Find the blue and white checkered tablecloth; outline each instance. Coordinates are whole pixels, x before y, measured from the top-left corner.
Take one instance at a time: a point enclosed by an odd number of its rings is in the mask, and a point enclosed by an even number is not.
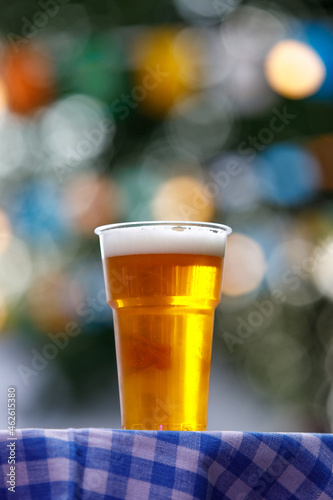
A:
[[[36,429],[16,430],[16,440],[9,436],[8,431],[0,431],[0,456],[1,460],[0,499],[39,500],[65,500],[69,499],[96,500],[164,500],[216,499],[237,500],[325,500],[333,498],[332,466],[333,462],[333,435],[223,432],[155,432],[88,429],[46,430]],[[10,476],[10,456],[15,459],[15,492],[7,490],[14,475]]]

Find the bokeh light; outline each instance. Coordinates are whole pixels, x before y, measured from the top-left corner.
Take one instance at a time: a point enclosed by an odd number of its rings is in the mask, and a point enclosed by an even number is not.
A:
[[[223,20],[229,16],[238,6],[242,0],[222,0],[210,2],[203,0],[174,0],[174,2],[181,15],[188,21],[201,24],[208,24]]]
[[[331,23],[326,20],[312,20],[314,21],[304,23],[304,33],[303,37],[305,42],[306,42],[318,53],[326,68],[326,76],[322,85],[314,97],[317,99],[325,99],[333,97],[333,60],[332,56],[333,50],[333,32]]]
[[[180,220],[203,221],[208,221],[212,219],[214,211],[214,204],[212,199],[205,193],[205,185],[197,179],[187,176],[179,176],[171,179],[162,184],[157,191],[152,203],[152,211],[155,219],[160,220]]]
[[[228,238],[227,249],[227,258],[225,264],[223,279],[223,285],[222,294],[234,297],[246,294],[251,292],[258,288],[262,281],[265,275],[267,266],[264,253],[260,245],[254,240],[248,236],[238,233],[234,233]]]
[[[83,260],[74,268],[70,285],[72,292],[72,296],[76,297],[78,288],[82,295],[82,299],[76,308],[76,312],[78,316],[78,320],[85,325],[85,328],[89,329],[92,333],[96,334],[96,325],[106,324],[109,329],[112,323],[112,311],[107,302],[105,290],[105,286],[102,267],[99,260],[92,258],[88,258]]]
[[[16,173],[24,168],[27,169],[27,166],[25,162],[27,154],[26,128],[26,124],[23,118],[8,111],[6,111],[0,115],[0,134],[1,138],[0,145],[0,156],[1,160],[0,167],[0,178],[10,177],[15,171]]]
[[[324,295],[333,301],[333,236],[328,236],[319,243],[316,247],[314,251],[314,257],[315,265],[312,274],[312,279],[320,293]]]
[[[8,314],[6,303],[6,302],[3,296],[0,293],[0,333],[1,333],[5,324]]]
[[[295,206],[309,201],[317,192],[321,182],[319,165],[316,159],[307,148],[291,143],[279,143],[268,147],[262,154],[263,161],[259,164],[258,173],[259,181],[262,185],[262,191],[265,198],[272,202],[282,205],[287,205]]]
[[[140,157],[139,170],[139,176],[138,180],[140,187],[140,191],[144,191],[146,194],[155,192],[161,181],[165,179],[166,171],[170,177],[185,175],[195,176],[199,177],[203,175],[203,170],[196,155],[186,150],[180,146],[175,146],[170,144],[166,137],[156,137],[143,151]],[[135,169],[132,169],[133,177],[135,174]]]
[[[322,181],[321,186],[324,191],[333,191],[333,170],[332,166],[333,150],[333,134],[324,134],[326,135],[321,135],[314,138],[308,142],[308,146],[310,150],[314,155],[318,161],[320,168]]]
[[[325,79],[326,73],[326,69],[322,60],[318,54],[311,46],[299,41],[290,39],[278,42],[271,50],[267,56],[265,64],[265,71],[267,80],[273,89],[280,94],[291,99],[300,99],[311,96],[319,90]]]
[[[210,186],[215,202],[223,212],[228,211],[234,214],[237,211],[252,209],[259,205],[262,196],[260,190],[260,186],[254,169],[249,166],[245,158],[234,152],[226,152],[210,162],[207,178],[207,184]]]
[[[26,407],[29,417],[20,409],[20,425],[48,426],[41,415],[63,413],[63,392],[69,415],[59,422],[69,427],[74,418],[71,412],[80,398],[80,421],[86,418],[89,425],[118,426],[98,405],[86,405],[89,390],[102,400],[104,392],[98,381],[116,382],[110,307],[106,304],[98,240],[92,231],[99,225],[144,220],[189,220],[214,221],[232,226],[233,234],[228,238],[221,307],[216,308],[215,342],[226,363],[214,365],[220,377],[234,379],[236,371],[250,401],[252,392],[258,392],[251,404],[263,410],[257,429],[271,421],[265,410],[265,398],[278,399],[277,414],[297,410],[296,430],[328,431],[321,419],[326,405],[323,387],[333,385],[332,358],[333,246],[333,137],[331,123],[333,95],[333,37],[331,9],[316,2],[246,2],[239,0],[175,0],[154,5],[147,1],[129,4],[113,1],[60,5],[58,15],[50,16],[46,25],[24,37],[20,35],[29,28],[25,20],[38,20],[33,4],[20,1],[18,9],[10,3],[3,13],[0,44],[0,329],[4,332],[1,376],[4,381],[21,361],[26,364],[36,343],[44,344],[51,332],[62,332],[68,322],[75,321],[83,331],[76,343],[49,364],[42,379],[31,381]],[[238,337],[240,319],[248,324],[249,338]],[[225,331],[236,338],[233,352],[225,342]],[[276,430],[286,430],[293,425],[287,416]],[[230,384],[230,401],[243,400]],[[90,419],[97,406],[100,420]],[[236,424],[223,415],[230,430]],[[240,414],[247,429],[253,424]],[[49,397],[39,396],[41,385]]]
[[[6,88],[4,83],[3,80],[0,80],[0,114],[2,114],[8,107],[8,100]]]
[[[294,221],[287,213],[283,213],[272,208],[268,209],[261,205],[239,211],[233,210],[228,213],[228,223],[236,232],[244,234],[257,242],[263,251],[267,260],[275,249],[284,241],[289,237],[294,228]]]
[[[284,37],[290,26],[295,24],[295,20],[287,16],[284,12],[266,5],[264,9],[258,5],[242,5],[221,26],[220,31],[223,43],[227,50],[236,60],[261,62],[268,49]]]
[[[67,322],[76,320],[76,310],[83,298],[82,294],[78,286],[75,287],[66,274],[53,268],[51,263],[49,272],[45,275],[37,276],[28,291],[27,296],[27,307],[29,316],[36,326],[42,331],[46,333],[55,331],[59,331],[63,332]]]
[[[318,300],[321,295],[314,286],[312,280],[312,274],[317,264],[316,260],[313,256],[314,248],[313,242],[302,239],[289,237],[289,239],[277,246],[270,256],[268,263],[267,281],[273,297],[277,296],[280,303],[284,302],[294,306],[303,306],[308,305]]]
[[[11,301],[17,300],[23,292],[25,292],[30,284],[33,276],[32,269],[32,261],[26,244],[17,238],[13,238],[6,251],[0,254],[0,286],[1,294],[7,299]]]
[[[228,99],[216,93],[207,94],[201,93],[197,93],[188,97],[175,105],[165,122],[166,133],[172,146],[176,148],[183,149],[189,153],[196,155],[200,158],[205,157],[208,153],[213,154],[218,152],[228,140],[231,134],[234,121],[234,111],[232,105]]]
[[[6,251],[10,243],[12,236],[12,230],[9,218],[7,214],[2,210],[0,208],[0,255]]]
[[[276,100],[276,96],[268,85],[264,75],[259,64],[248,60],[244,60],[237,65],[226,79],[224,86],[233,102],[236,109],[240,114],[251,116],[263,111],[272,106]]]
[[[78,176],[74,179],[66,186],[65,201],[67,214],[71,218],[72,224],[75,230],[89,236],[94,237],[93,230],[98,226],[108,224],[120,220],[122,216],[123,204],[123,198],[119,186],[114,183],[111,179],[103,176],[98,176],[92,173],[86,173]]]
[[[72,87],[76,93],[88,95],[106,101],[117,99],[122,92],[125,84],[125,78],[123,72],[118,70],[126,65],[126,54],[120,39],[111,32],[103,36],[94,36],[90,38],[83,50],[78,57],[74,59],[74,69],[69,76]]]
[[[85,163],[90,161],[101,153],[114,136],[116,129],[113,118],[104,103],[94,98],[84,95],[77,95],[73,94],[60,99],[47,109],[43,118],[41,130],[43,143],[48,154],[52,156],[54,163],[58,161],[60,165],[55,171],[60,182],[62,182]]]
[[[7,47],[2,57],[1,66],[2,72],[9,108],[16,113],[26,114],[41,106],[48,104],[55,97],[55,78],[53,65],[50,57],[44,49],[31,43],[21,46],[19,50],[13,47]]]
[[[258,6],[250,5],[242,5],[222,24],[220,30],[222,45],[220,52],[220,59],[217,66],[222,65],[229,68],[228,74],[225,78],[221,90],[225,91],[232,100],[238,113],[251,116],[267,109],[273,105],[277,97],[268,84],[263,69],[263,60],[268,49],[281,39],[289,28],[292,20],[287,18],[281,11],[275,10],[268,6],[263,9]]]
[[[193,49],[185,38],[182,43],[175,43],[180,29],[171,27],[163,27],[148,30],[143,34],[141,40],[138,36],[133,47],[133,55],[137,69],[134,77],[136,86],[128,98],[133,104],[123,105],[125,110],[140,105],[141,110],[151,116],[156,117],[164,116],[179,99],[188,94],[189,90],[186,81],[193,80],[192,73],[197,71],[193,62]]]
[[[10,211],[16,234],[33,244],[43,241],[49,241],[50,238],[60,240],[66,236],[66,222],[63,217],[61,202],[58,189],[52,182],[39,179],[35,181],[27,182],[20,187],[12,196]]]

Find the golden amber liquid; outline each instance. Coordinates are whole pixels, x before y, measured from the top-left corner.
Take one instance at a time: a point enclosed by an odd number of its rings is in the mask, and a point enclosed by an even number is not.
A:
[[[114,311],[114,322],[122,420],[122,429],[165,430],[206,430],[214,311],[220,300],[223,258],[213,256],[186,254],[141,254],[105,258],[103,263],[106,280],[108,302]]]

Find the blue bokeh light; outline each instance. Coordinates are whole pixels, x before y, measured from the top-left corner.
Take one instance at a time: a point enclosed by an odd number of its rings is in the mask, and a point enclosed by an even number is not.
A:
[[[262,153],[263,162],[259,164],[257,172],[263,195],[269,201],[284,206],[296,206],[305,203],[314,197],[320,185],[321,177],[318,163],[307,149],[299,145],[286,143],[280,143],[269,147]]]

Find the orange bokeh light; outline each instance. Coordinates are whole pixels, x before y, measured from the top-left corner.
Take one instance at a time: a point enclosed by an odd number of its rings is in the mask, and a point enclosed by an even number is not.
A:
[[[3,81],[4,80],[0,80],[0,113],[8,108],[8,100],[6,87]]]
[[[50,59],[44,50],[41,50],[30,43],[28,45],[20,47],[18,51],[13,48],[7,47],[4,52],[1,63],[1,68],[5,90],[9,108],[14,112],[22,114],[26,114],[41,106],[45,105],[51,100],[55,93],[54,84],[54,70]]]
[[[172,178],[161,185],[156,194],[152,202],[152,209],[155,219],[160,220],[179,220],[202,221],[208,221],[212,219],[214,212],[214,205],[211,197],[209,197],[205,191],[205,185],[197,179],[189,176],[180,176]]]

